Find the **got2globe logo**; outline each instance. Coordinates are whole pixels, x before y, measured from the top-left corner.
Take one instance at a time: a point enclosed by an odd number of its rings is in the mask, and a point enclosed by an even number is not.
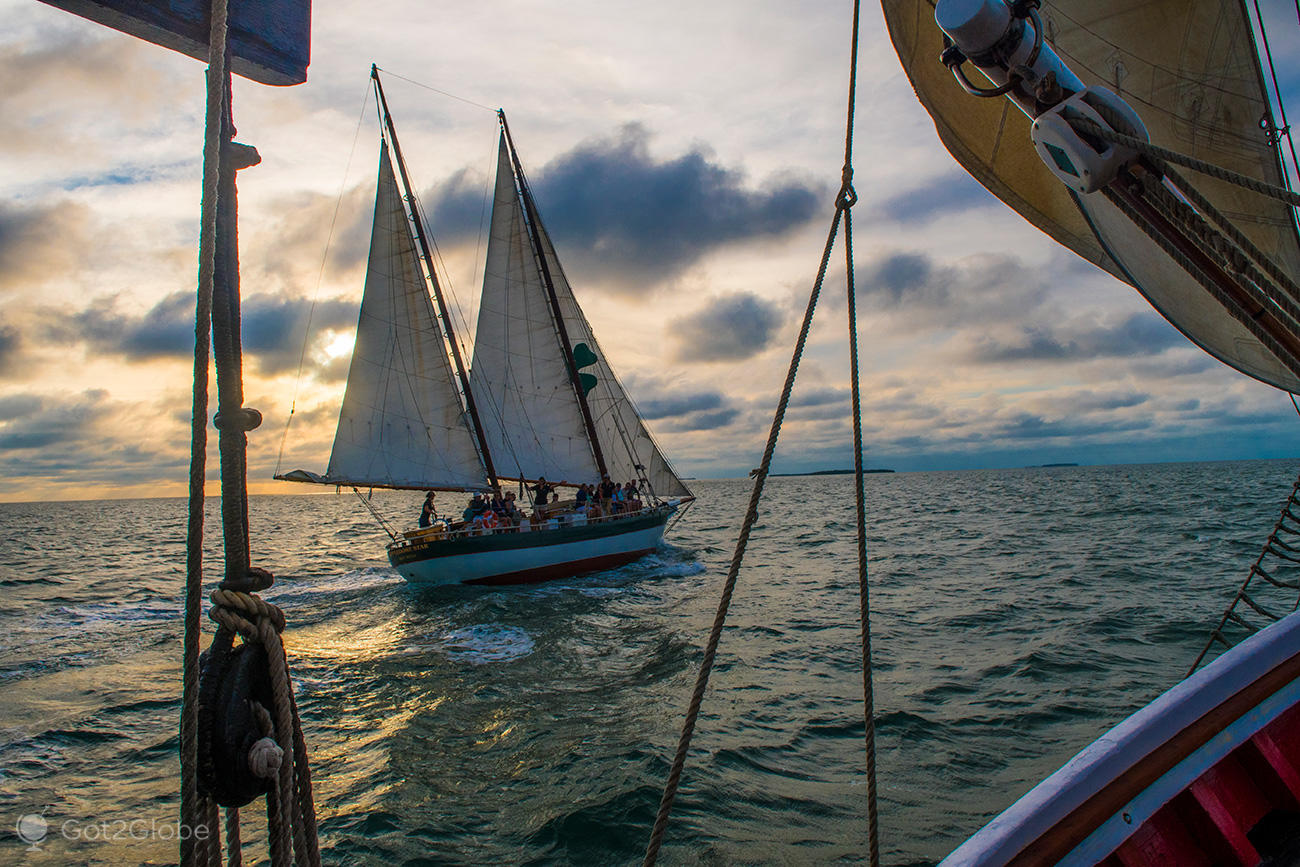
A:
[[[40,843],[45,840],[49,830],[48,823],[43,813],[32,813],[21,816],[16,823],[16,834],[23,842],[28,844],[28,851],[39,851]]]

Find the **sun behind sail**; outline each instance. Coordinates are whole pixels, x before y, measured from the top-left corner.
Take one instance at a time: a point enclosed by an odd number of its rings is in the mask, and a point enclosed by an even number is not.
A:
[[[381,151],[371,244],[355,345],[331,457],[324,477],[300,470],[285,475],[291,480],[374,487],[467,490],[490,490],[487,473],[477,451],[436,321],[385,142]]]
[[[1044,168],[1029,137],[1029,119],[1006,99],[977,99],[964,92],[938,58],[945,46],[931,0],[881,0],[890,34],[903,66],[948,151],[985,187],[1054,239],[1138,289],[1156,309],[1202,348],[1246,374],[1290,391],[1300,391],[1300,382],[1240,323],[1231,317],[1184,271],[1101,195],[1075,195]],[[1152,142],[1275,185],[1285,183],[1277,152],[1261,122],[1271,116],[1245,5],[1237,0],[1164,0],[1140,3],[1123,0],[1063,0],[1044,4],[1041,13],[1046,40],[1085,84],[1105,86],[1125,98],[1142,117]],[[1300,274],[1300,243],[1289,207],[1227,183],[1197,175],[1197,188],[1287,273]]]

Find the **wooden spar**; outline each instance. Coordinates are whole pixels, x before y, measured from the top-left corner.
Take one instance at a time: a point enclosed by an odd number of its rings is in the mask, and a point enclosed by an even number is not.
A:
[[[547,291],[553,317],[561,342],[571,383],[578,401],[591,448],[601,477],[607,476],[608,472],[585,393],[583,389],[552,277],[542,244],[538,228],[540,224],[533,200],[521,164],[517,155],[503,110],[498,110],[498,117],[507,142],[519,190],[525,210],[530,241]]]
[[[409,214],[432,287],[445,337],[450,346],[455,366],[484,465],[493,489],[500,494],[500,486],[471,389],[467,373],[454,332],[452,323],[434,267],[432,253],[419,213],[414,192],[411,186],[393,122],[389,113],[383,89],[375,65],[372,65],[371,77],[374,83],[386,127],[392,144],[404,191],[408,200]]]

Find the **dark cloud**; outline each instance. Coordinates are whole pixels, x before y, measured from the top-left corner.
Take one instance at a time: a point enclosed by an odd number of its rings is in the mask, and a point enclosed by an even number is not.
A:
[[[29,288],[76,266],[78,251],[86,248],[86,212],[82,206],[64,202],[58,205],[26,206],[0,200],[0,291]]]
[[[181,291],[167,296],[142,315],[134,316],[120,312],[115,298],[99,298],[88,308],[71,316],[47,314],[45,319],[50,336],[64,343],[87,342],[94,351],[120,354],[131,360],[146,360],[165,357],[191,357],[194,350],[195,320],[195,301],[193,292]],[[327,331],[344,329],[355,325],[357,313],[354,302],[330,299],[314,304],[308,299],[259,294],[244,298],[241,305],[242,345],[245,359],[254,361],[262,374],[272,375],[295,369],[301,356],[304,336],[310,319],[312,334],[318,336]]]
[[[965,172],[953,172],[933,179],[919,186],[902,191],[871,208],[872,219],[882,219],[893,223],[918,224],[955,213],[1000,203],[995,197]]]
[[[0,325],[0,375],[4,375],[12,372],[16,365],[21,343],[20,335],[17,329],[6,325]]]
[[[669,397],[662,397],[638,402],[638,408],[643,418],[650,420],[680,416],[703,410],[714,410],[723,406],[725,401],[722,395],[716,392],[699,392],[691,394],[675,394]]]
[[[706,150],[698,148],[668,161],[657,161],[648,153],[649,132],[638,124],[624,126],[614,138],[584,142],[528,176],[544,221],[569,267],[608,280],[612,287],[640,291],[646,281],[657,283],[675,276],[711,250],[730,243],[780,236],[815,216],[821,188],[789,179],[772,179],[756,190],[747,186],[744,172],[717,165]],[[431,190],[425,200],[439,238],[461,238],[477,236],[484,209],[481,175],[466,169]]]
[[[662,429],[666,432],[678,433],[683,432],[713,430],[726,427],[740,414],[740,410],[733,408],[729,408],[716,411],[695,413],[686,418],[662,425]]]
[[[970,256],[951,264],[938,263],[926,253],[895,249],[854,264],[858,274],[855,284],[861,312],[868,315],[873,310],[915,319],[918,328],[929,330],[939,327],[960,327],[980,323],[1006,321],[1006,310],[1015,310],[1022,317],[1035,311],[1047,296],[1049,273],[1040,268],[1031,268],[1015,257],[998,254],[982,254]]]
[[[1152,420],[1146,418],[1128,419],[1120,421],[1089,421],[1081,419],[1051,420],[1029,413],[1020,413],[997,426],[990,436],[995,438],[1018,439],[1079,438],[1093,435],[1135,431],[1149,429],[1153,424]]]
[[[968,360],[978,363],[993,363],[1023,361],[1079,360],[1112,357],[1122,358],[1156,355],[1172,347],[1187,345],[1185,339],[1171,326],[1153,313],[1141,311],[1116,324],[1100,322],[1068,323],[1057,325],[1022,326],[1016,333],[1004,336],[983,335],[976,340],[966,355]]]
[[[847,388],[823,388],[805,392],[795,391],[788,404],[790,408],[809,407],[840,403],[849,400],[852,392]]]
[[[673,320],[668,328],[678,342],[675,356],[678,361],[736,361],[751,357],[763,351],[781,324],[782,316],[777,306],[751,293],[740,292],[712,299],[697,312]]]
[[[71,400],[58,401],[31,395],[13,395],[0,402],[0,450],[34,450],[86,439],[94,425],[108,413],[108,393],[104,390],[90,390]]]

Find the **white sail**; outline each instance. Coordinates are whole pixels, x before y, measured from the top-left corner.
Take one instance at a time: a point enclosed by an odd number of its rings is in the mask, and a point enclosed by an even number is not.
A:
[[[654,495],[666,498],[692,496],[690,491],[671,468],[609,364],[573,294],[544,226],[539,221],[538,232],[547,261],[567,332],[580,366],[580,373],[595,378],[586,397],[608,471],[615,481],[624,482],[646,478]]]
[[[382,146],[369,259],[354,351],[327,475],[311,479],[326,483],[405,488],[485,490],[491,489],[455,384],[445,345],[439,330],[385,142]]]
[[[496,189],[470,378],[484,432],[498,474],[504,477],[539,478],[576,484],[597,481],[599,474],[551,310],[551,304],[529,236],[504,133],[499,148]]]
[[[1027,118],[1005,99],[975,99],[960,88],[938,57],[944,46],[931,0],[883,0],[883,12],[901,62],[947,149],[984,186],[1057,241],[1137,288],[1166,318],[1207,351],[1249,375],[1290,391],[1300,390],[1300,381],[1196,282],[1102,196],[1077,197],[1044,168],[1030,141]],[[1052,0],[1040,10],[1047,41],[1085,84],[1105,86],[1121,95],[1142,117],[1153,142],[1277,185],[1284,183],[1276,149],[1259,125],[1269,106],[1245,4],[1235,0]],[[1215,179],[1184,171],[1189,180],[1287,273],[1300,272],[1300,243],[1289,208]]]

